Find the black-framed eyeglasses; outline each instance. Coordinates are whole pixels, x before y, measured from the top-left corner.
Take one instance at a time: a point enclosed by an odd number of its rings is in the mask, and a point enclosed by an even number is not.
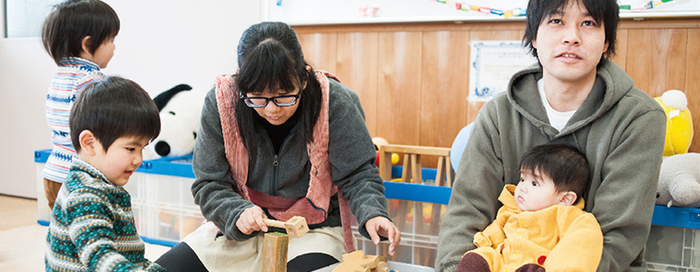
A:
[[[267,98],[268,97],[248,97],[241,93],[240,97],[245,103],[248,107],[255,108],[259,108],[266,107],[269,101],[273,101],[273,103],[279,107],[283,107],[292,106],[296,104],[301,93],[298,93],[294,95],[286,95]]]

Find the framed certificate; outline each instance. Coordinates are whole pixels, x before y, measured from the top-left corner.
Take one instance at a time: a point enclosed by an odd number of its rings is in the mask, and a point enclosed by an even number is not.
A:
[[[537,59],[533,56],[522,46],[521,41],[505,40],[503,41],[474,41],[470,42],[471,51],[470,62],[469,95],[467,99],[474,102],[489,100],[499,93],[503,92],[507,89],[509,80],[514,73],[537,62]]]

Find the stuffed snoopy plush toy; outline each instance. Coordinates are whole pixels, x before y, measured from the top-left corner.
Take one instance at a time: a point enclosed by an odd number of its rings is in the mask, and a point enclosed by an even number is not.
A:
[[[144,152],[144,160],[155,159],[162,157],[177,157],[191,154],[194,149],[195,140],[200,123],[201,111],[206,93],[195,90],[190,86],[186,84],[180,84],[158,95],[153,99],[160,112],[161,126],[161,130],[160,135],[149,144],[148,150]]]

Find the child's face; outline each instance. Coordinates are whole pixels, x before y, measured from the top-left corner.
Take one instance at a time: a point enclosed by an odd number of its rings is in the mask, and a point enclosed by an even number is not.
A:
[[[95,52],[94,57],[94,62],[102,69],[106,68],[109,62],[113,56],[116,47],[114,43],[115,36],[105,40],[105,42],[99,46]]]
[[[142,163],[142,150],[148,143],[148,138],[132,137],[122,137],[115,140],[106,152],[100,143],[96,140],[95,155],[88,163],[89,163],[103,173],[108,180],[115,185],[120,186],[124,186],[128,181],[130,177],[134,172]]]
[[[563,194],[557,192],[553,181],[548,176],[538,173],[535,176],[532,172],[526,171],[521,171],[521,178],[516,187],[514,194],[515,200],[519,208],[523,211],[537,211],[551,206],[560,204]]]
[[[115,37],[107,38],[95,51],[93,55],[83,50],[80,57],[91,61],[98,65],[102,69],[106,68],[109,62],[114,54],[115,47],[116,47],[114,43]]]

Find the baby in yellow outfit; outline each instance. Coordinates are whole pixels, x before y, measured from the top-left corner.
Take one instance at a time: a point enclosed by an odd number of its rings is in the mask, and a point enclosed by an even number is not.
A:
[[[582,196],[587,187],[590,175],[586,157],[573,147],[560,144],[549,144],[535,147],[523,156],[520,164],[521,178],[517,185],[510,184],[505,186],[499,198],[503,205],[499,210],[496,219],[482,231],[475,235],[474,242],[477,248],[466,253],[461,260],[457,271],[503,271],[510,272],[539,271],[595,271],[599,264],[603,248],[603,237],[601,229],[595,217],[590,213],[583,211],[584,203]]]

